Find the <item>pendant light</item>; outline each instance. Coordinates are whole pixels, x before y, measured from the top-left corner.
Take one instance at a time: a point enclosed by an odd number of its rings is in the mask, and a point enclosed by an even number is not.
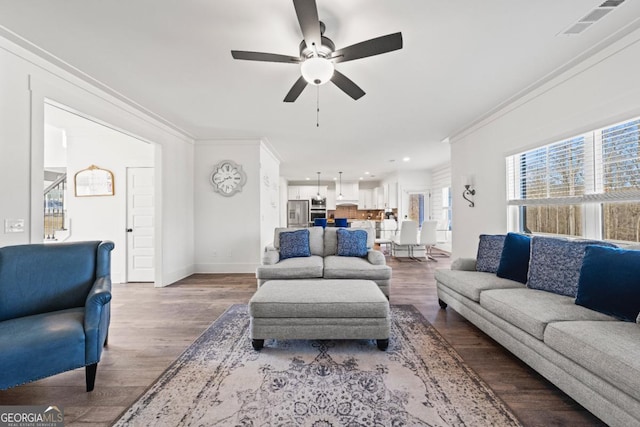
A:
[[[339,191],[338,200],[342,200],[343,199],[342,188],[341,182],[342,172],[339,172]]]
[[[317,172],[318,177],[317,178],[317,193],[316,198],[317,200],[321,200],[322,198],[320,194],[320,173],[322,172]]]

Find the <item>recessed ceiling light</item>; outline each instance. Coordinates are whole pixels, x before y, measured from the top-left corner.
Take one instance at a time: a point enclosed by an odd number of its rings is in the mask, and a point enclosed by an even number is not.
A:
[[[334,177],[333,180],[336,181],[337,181],[337,177]]]
[[[310,178],[308,177],[304,178],[307,180],[310,180]]]
[[[405,157],[404,156],[403,161],[406,162],[410,161],[410,157]]]
[[[364,172],[365,175],[369,175],[371,173],[367,171]]]
[[[363,177],[359,177],[359,180],[363,180]]]

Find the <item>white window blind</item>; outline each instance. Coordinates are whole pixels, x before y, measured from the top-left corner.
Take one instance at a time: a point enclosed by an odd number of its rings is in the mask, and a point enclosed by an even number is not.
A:
[[[507,157],[506,161],[507,177],[507,200],[509,205],[574,205],[589,202],[607,202],[640,200],[640,118],[600,129],[562,141]]]
[[[602,178],[602,182],[597,182],[597,187],[600,187],[602,195],[599,199],[604,201],[633,200],[640,199],[640,119],[631,121],[604,129],[600,133],[602,152],[602,159],[597,176]]]

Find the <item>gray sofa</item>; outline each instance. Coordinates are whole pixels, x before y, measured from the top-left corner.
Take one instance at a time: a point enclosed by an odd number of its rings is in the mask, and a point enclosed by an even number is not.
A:
[[[493,272],[476,271],[476,259],[459,259],[453,262],[450,270],[438,269],[435,274],[439,301],[442,308],[451,307],[594,414],[610,425],[617,426],[640,425],[640,324],[623,321],[576,304],[574,297],[531,288],[522,283],[499,277]]]
[[[389,298],[391,275],[391,268],[386,265],[386,260],[382,252],[373,249],[375,238],[375,230],[368,228],[364,229],[368,232],[367,246],[368,252],[366,257],[346,257],[337,255],[337,228],[309,227],[309,243],[311,256],[280,259],[279,244],[281,232],[297,230],[292,228],[275,228],[273,244],[266,247],[262,259],[262,265],[257,268],[256,275],[258,286],[270,280],[309,279],[362,279],[376,282],[385,295]]]

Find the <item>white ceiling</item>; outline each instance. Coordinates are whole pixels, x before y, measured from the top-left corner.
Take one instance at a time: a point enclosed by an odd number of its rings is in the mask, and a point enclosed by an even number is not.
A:
[[[230,49],[260,51],[297,56],[302,37],[291,0],[57,0],[0,0],[0,33],[13,39],[23,38],[159,116],[195,139],[265,137],[281,159],[281,174],[291,180],[315,179],[317,170],[327,179],[344,170],[343,180],[355,179],[368,170],[376,180],[397,170],[431,168],[449,161],[449,147],[443,140],[594,48],[599,49],[640,24],[640,0],[628,0],[579,36],[559,35],[605,0],[349,0],[317,0],[320,19],[327,25],[325,34],[340,48],[371,38],[399,31],[403,33],[404,49],[386,54],[339,64],[335,67],[361,87],[367,94],[356,102],[331,84],[319,87],[320,127],[316,127],[316,89],[308,86],[294,104],[281,102],[299,75],[298,65],[232,60]]]

